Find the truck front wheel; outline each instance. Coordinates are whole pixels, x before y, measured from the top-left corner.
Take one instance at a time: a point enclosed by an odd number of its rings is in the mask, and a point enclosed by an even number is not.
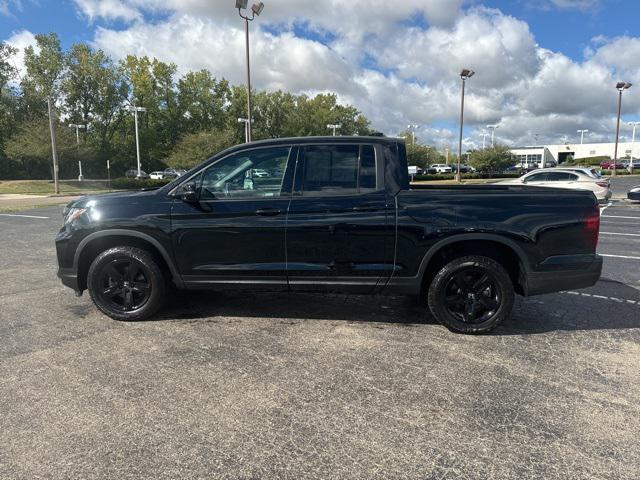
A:
[[[427,299],[430,310],[437,320],[454,332],[465,333],[482,333],[490,331],[511,315],[514,299],[514,289],[511,279],[503,266],[492,258],[476,255],[457,258],[444,265],[437,273],[430,285]]]

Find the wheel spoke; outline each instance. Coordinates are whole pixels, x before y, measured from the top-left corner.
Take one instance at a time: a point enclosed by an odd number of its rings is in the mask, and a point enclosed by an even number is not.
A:
[[[117,269],[114,264],[110,264],[105,267],[104,271],[105,275],[115,282],[119,282],[123,280],[124,279],[124,275],[119,271]]]
[[[124,300],[123,304],[126,310],[131,310],[133,306],[133,292],[130,290],[126,290],[124,293]]]
[[[140,274],[141,270],[140,266],[136,264],[130,264],[127,271],[126,278],[129,282],[134,282],[138,276]]]
[[[493,298],[489,297],[480,297],[479,301],[486,309],[490,311],[494,311],[498,309],[500,305],[498,301]]]
[[[467,321],[472,321],[474,316],[474,302],[467,302],[465,303],[464,314],[464,319]]]
[[[457,286],[463,291],[467,291],[470,287],[469,282],[465,274],[465,272],[460,272],[454,276],[454,281]]]
[[[112,285],[103,290],[103,295],[112,298],[122,293],[122,288],[117,285]]]
[[[150,287],[149,283],[143,282],[134,282],[131,284],[131,288],[134,292],[138,293],[145,294],[149,291]]]
[[[488,274],[484,273],[478,281],[474,283],[473,287],[473,291],[476,293],[480,293],[487,289],[491,284],[491,279]]]
[[[445,300],[444,300],[446,305],[452,307],[457,307],[461,306],[464,302],[464,298],[460,295],[456,294],[452,295],[445,296]]]

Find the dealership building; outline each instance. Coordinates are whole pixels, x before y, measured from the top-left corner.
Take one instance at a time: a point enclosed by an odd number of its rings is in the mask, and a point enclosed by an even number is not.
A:
[[[564,162],[569,156],[577,160],[583,158],[604,156],[614,158],[615,143],[586,143],[584,144],[569,144],[519,147],[511,149],[517,164],[531,164],[536,163],[540,167],[545,165],[560,164]],[[618,143],[618,158],[629,157],[640,158],[640,147],[639,143],[623,142]]]

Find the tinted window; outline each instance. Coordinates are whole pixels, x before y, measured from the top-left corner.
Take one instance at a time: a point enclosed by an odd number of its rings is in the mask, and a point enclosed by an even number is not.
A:
[[[530,176],[525,179],[525,183],[546,181],[545,180],[547,175],[546,173],[538,173]]]
[[[279,196],[282,189],[282,183],[291,147],[278,147],[276,148],[265,148],[236,153],[217,162],[204,171],[201,176],[200,193],[201,198],[246,198]]]
[[[572,181],[577,180],[577,176],[571,173],[567,172],[549,172],[547,175],[547,181]]]
[[[305,157],[302,189],[304,194],[312,195],[321,193],[341,195],[376,190],[376,162],[375,149],[371,146],[345,145],[335,145],[333,146],[309,146],[305,148]]]

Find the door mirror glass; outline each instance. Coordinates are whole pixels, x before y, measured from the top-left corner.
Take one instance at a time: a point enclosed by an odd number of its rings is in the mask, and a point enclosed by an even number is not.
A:
[[[197,187],[194,182],[189,182],[183,185],[182,185],[178,193],[180,198],[184,201],[188,203],[197,203],[199,199],[198,196]]]

